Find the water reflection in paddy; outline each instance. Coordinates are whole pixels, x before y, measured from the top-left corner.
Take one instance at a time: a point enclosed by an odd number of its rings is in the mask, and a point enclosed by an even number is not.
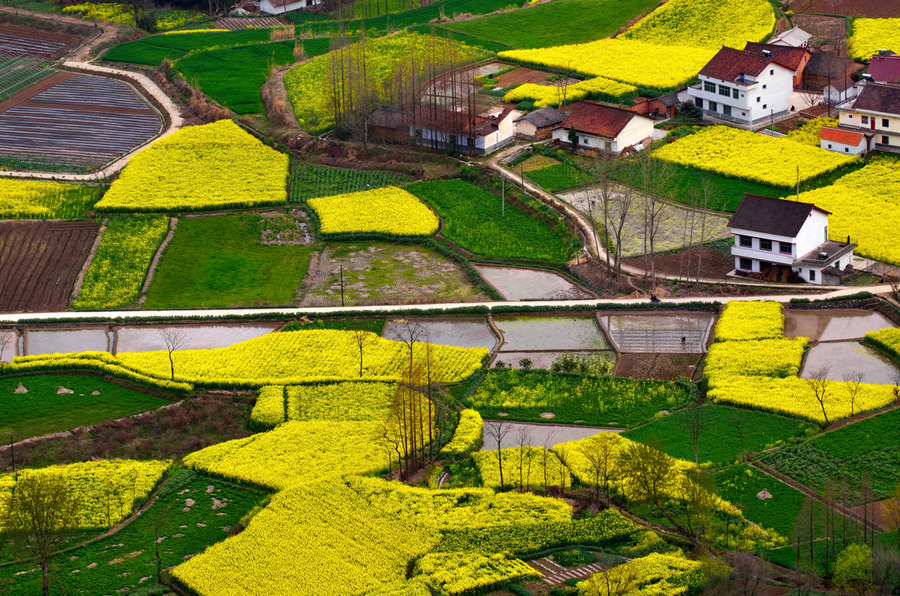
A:
[[[498,343],[498,339],[484,318],[454,319],[439,320],[410,319],[418,324],[426,335],[429,342],[438,344],[470,348],[482,347],[491,350]],[[404,337],[406,324],[396,320],[388,320],[383,331],[383,337],[392,340],[398,340]]]
[[[831,310],[785,310],[785,328],[784,335],[788,337],[806,337],[813,341],[827,341],[863,338],[867,332],[887,328],[894,327],[893,323],[881,314],[865,310],[835,309]]]
[[[602,432],[620,433],[624,429],[592,427],[584,427],[569,425],[537,424],[513,422],[504,422],[502,423],[510,429],[503,438],[501,442],[501,448],[515,447],[519,446],[519,440],[523,433],[527,433],[527,440],[526,445],[551,447],[557,444],[581,439],[595,435]],[[490,421],[485,421],[482,451],[496,449],[497,445],[496,440],[489,434]]]
[[[800,377],[809,378],[818,370],[827,367],[828,371],[827,378],[836,381],[842,381],[846,375],[856,372],[862,373],[862,382],[877,384],[893,384],[899,371],[893,363],[873,349],[854,341],[821,343],[811,347],[808,352]]]
[[[475,265],[476,269],[485,280],[498,290],[503,297],[508,300],[528,300],[583,299],[590,298],[591,294],[557,273],[524,268],[481,265]]]
[[[25,336],[26,354],[31,355],[91,351],[109,351],[112,340],[105,328],[86,328],[88,329],[26,330]]]
[[[587,351],[609,349],[610,347],[593,317],[572,317],[550,316],[548,317],[495,317],[494,322],[503,334],[504,341],[501,347],[501,352],[577,350]]]
[[[246,325],[239,324],[193,325],[143,327],[121,327],[117,331],[116,353],[164,350],[166,346],[163,336],[163,331],[178,330],[184,335],[184,343],[180,349],[204,349],[225,347],[270,333],[281,325],[278,323]]]

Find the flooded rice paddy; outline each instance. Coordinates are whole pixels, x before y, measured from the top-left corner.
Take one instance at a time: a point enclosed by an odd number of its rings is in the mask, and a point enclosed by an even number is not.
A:
[[[521,436],[526,435],[524,445],[552,447],[557,444],[581,439],[595,435],[602,432],[620,433],[624,429],[593,427],[585,427],[569,425],[536,424],[503,421],[504,425],[510,428],[501,441],[501,448],[518,447]],[[497,449],[497,441],[490,435],[489,426],[497,422],[485,421],[485,429],[483,433],[483,442],[482,451]]]
[[[786,310],[784,335],[788,337],[806,337],[813,341],[834,341],[863,338],[867,332],[896,326],[890,320],[878,313],[866,310],[832,309],[834,310]]]
[[[501,332],[504,340],[500,352],[519,351],[554,351],[567,350],[584,351],[605,350],[610,348],[594,318],[590,316],[565,317],[561,316],[533,316],[529,317],[494,317],[494,323]]]
[[[673,313],[667,314],[636,315],[632,314],[598,314],[598,321],[618,351],[628,353],[705,353],[708,339],[714,320],[714,315],[705,313],[692,313],[688,314]]]
[[[876,384],[893,384],[900,370],[888,359],[873,349],[854,341],[835,341],[813,345],[808,352],[800,376],[804,378],[811,378],[818,370],[827,369],[826,378],[835,381],[843,381],[847,375],[857,372],[862,373],[862,382]]]
[[[429,342],[439,344],[470,348],[482,347],[492,350],[500,341],[484,318],[459,319],[420,319],[414,320],[422,329]],[[383,337],[392,340],[398,340],[404,337],[405,324],[397,320],[388,320],[383,331]]]
[[[523,300],[584,299],[591,298],[592,294],[557,273],[526,268],[482,265],[475,265],[475,270],[507,300]]]

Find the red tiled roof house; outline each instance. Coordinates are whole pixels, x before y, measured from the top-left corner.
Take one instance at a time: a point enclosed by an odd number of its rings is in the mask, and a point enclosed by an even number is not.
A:
[[[570,134],[576,137],[577,149],[590,153],[604,152],[618,154],[627,148],[649,143],[654,125],[653,120],[629,110],[583,101],[566,106],[562,111],[567,114],[566,118],[553,132],[553,139],[565,144],[571,144]]]
[[[828,127],[823,127],[819,133],[820,147],[832,151],[852,155],[863,155],[867,152],[868,146],[865,134],[860,132],[847,129]]]

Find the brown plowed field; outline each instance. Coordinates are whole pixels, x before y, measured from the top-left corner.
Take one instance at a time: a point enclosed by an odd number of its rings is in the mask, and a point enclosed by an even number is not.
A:
[[[99,224],[85,222],[4,222],[0,223],[0,311],[60,311],[66,309],[76,279],[89,253],[99,229]]]
[[[793,0],[790,4],[791,8],[796,12],[838,15],[859,17],[882,18],[895,18],[900,17],[900,4],[894,0]]]
[[[627,353],[619,355],[614,372],[615,376],[621,376],[635,378],[643,378],[665,380],[676,380],[680,378],[693,378],[703,354],[647,353]]]

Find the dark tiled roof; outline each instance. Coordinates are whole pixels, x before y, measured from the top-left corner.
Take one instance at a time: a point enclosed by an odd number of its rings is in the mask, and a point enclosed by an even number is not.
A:
[[[745,194],[743,201],[729,222],[728,227],[787,237],[796,237],[811,212],[815,209],[827,214],[828,212],[811,204],[749,194]]]
[[[748,42],[743,51],[762,56],[763,50],[768,50],[771,54],[773,60],[782,65],[795,71],[799,69],[804,57],[810,54],[805,48],[766,44],[760,43]]]
[[[867,73],[871,75],[874,81],[879,82],[895,84],[900,83],[900,55],[891,55],[889,56],[875,55],[871,59]]]
[[[862,66],[851,59],[844,57],[832,56],[822,53],[814,52],[811,57],[804,70],[804,74],[808,75],[824,77],[841,78],[845,77],[863,68]]]
[[[516,119],[516,122],[521,121],[526,121],[539,128],[555,125],[565,120],[566,115],[561,112],[557,109],[553,107],[546,107],[531,112]]]
[[[724,46],[704,67],[698,74],[721,80],[738,83],[743,83],[740,75],[749,75],[755,77],[759,75],[772,60],[761,55],[756,55]]]
[[[681,102],[679,101],[677,91],[669,94],[663,95],[657,98],[658,100],[662,102],[665,106],[670,107],[679,105]]]
[[[371,114],[367,122],[371,126],[393,129],[405,128],[406,124],[406,117],[400,112],[384,109],[378,109]]]
[[[900,115],[900,87],[873,83],[866,83],[863,87],[855,101],[854,105],[854,109],[871,111],[890,114],[896,114]]]
[[[577,131],[612,139],[616,137],[636,115],[633,111],[582,101],[567,106],[565,110],[568,114],[562,126],[567,129],[573,128]]]

